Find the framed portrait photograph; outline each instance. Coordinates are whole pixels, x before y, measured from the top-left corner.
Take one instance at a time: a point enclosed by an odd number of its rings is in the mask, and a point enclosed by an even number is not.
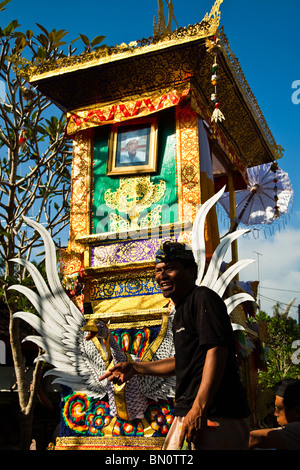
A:
[[[109,141],[109,147],[108,166],[107,175],[121,175],[147,173],[156,172],[157,166],[157,117],[151,117],[112,125]]]

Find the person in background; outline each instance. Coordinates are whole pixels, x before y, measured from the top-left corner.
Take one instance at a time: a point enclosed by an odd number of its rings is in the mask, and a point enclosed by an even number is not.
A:
[[[300,379],[287,379],[280,382],[277,387],[275,393],[275,410],[274,414],[279,425],[279,428],[273,428],[254,430],[250,432],[249,449],[262,449],[295,450],[300,450]]]

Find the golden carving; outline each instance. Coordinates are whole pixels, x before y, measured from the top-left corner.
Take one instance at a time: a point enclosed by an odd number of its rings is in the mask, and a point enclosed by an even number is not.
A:
[[[216,0],[210,12],[206,14],[201,22],[187,27],[181,27],[174,31],[168,34],[164,34],[165,28],[163,34],[157,35],[145,39],[134,41],[128,44],[122,43],[121,45],[106,47],[97,51],[81,54],[80,56],[66,57],[61,58],[54,61],[39,59],[38,65],[25,60],[21,61],[19,57],[15,55],[11,55],[11,60],[21,68],[21,73],[25,76],[27,80],[33,81],[52,76],[70,71],[72,71],[92,66],[111,62],[117,59],[123,59],[137,55],[163,49],[170,45],[179,44],[211,36],[216,34],[220,21],[221,14],[220,10],[220,6],[223,0]]]
[[[146,437],[124,436],[119,436],[111,437],[108,436],[104,437],[60,437],[56,439],[55,450],[102,450],[106,451],[111,450],[120,450],[124,451],[129,450],[157,450],[161,449],[165,439],[164,437]]]
[[[155,353],[158,349],[166,334],[168,323],[169,315],[170,314],[166,313],[162,315],[162,322],[160,331],[157,337],[156,338],[147,350],[142,358],[143,361],[152,361],[153,357]]]
[[[86,315],[84,317],[93,322],[96,320],[101,319],[107,323],[109,322],[109,328],[141,328],[148,327],[156,325],[161,325],[163,315],[169,312],[169,307],[138,310],[135,311],[131,309],[131,311],[127,312],[123,312],[116,314],[112,314],[110,311],[110,316],[104,314],[100,311],[97,310],[97,302],[94,302],[93,309],[94,313]],[[164,304],[166,304],[166,300]]]
[[[107,299],[92,301],[94,314],[100,315],[102,319],[109,320],[113,317],[115,321],[118,321],[125,316],[133,318],[136,316],[136,312],[145,311],[151,312],[153,310],[154,312],[161,309],[166,305],[166,301],[162,294],[158,294],[148,295],[147,294],[128,297]]]
[[[74,143],[73,154],[72,177],[72,188],[70,222],[70,239],[68,249],[70,251],[83,252],[84,248],[75,241],[76,237],[81,236],[88,235],[90,230],[90,220],[89,216],[90,206],[90,191],[91,177],[90,170],[91,164],[90,160],[91,156],[91,147],[92,141],[90,132],[85,132],[76,134],[76,139]]]
[[[171,33],[172,20],[173,21],[174,20],[178,30],[178,25],[176,19],[174,15],[174,9],[173,5],[172,0],[166,0],[168,9],[168,21],[166,25],[164,11],[163,0],[158,0],[158,22],[154,17],[153,28],[153,34],[154,38],[157,38],[165,34]]]
[[[239,61],[232,51],[227,38],[224,32],[224,28],[222,27],[219,32],[220,43],[225,57],[242,94],[244,99],[249,106],[255,119],[264,135],[266,141],[269,145],[276,159],[282,158],[283,154],[283,150],[281,146],[277,145],[268,125],[261,110],[253,93],[248,83],[240,65]],[[252,139],[249,139],[249,134],[245,133],[245,138],[252,143]]]
[[[130,225],[126,217],[125,219],[115,214],[110,215],[111,219],[114,221],[113,230],[118,231],[125,229],[139,229],[138,219],[143,211],[155,204],[164,196],[166,189],[166,181],[160,180],[158,184],[155,184],[150,181],[150,176],[143,176],[145,177],[121,178],[120,181],[120,187],[113,194],[109,188],[105,193],[104,197],[106,203],[110,208],[126,214],[130,220]],[[148,216],[143,218],[141,222],[141,227],[145,226],[158,225],[159,219],[160,206],[153,208]]]
[[[76,237],[88,235],[90,230],[90,189],[91,179],[90,170],[91,164],[90,160],[91,156],[91,132],[90,130],[77,134],[73,149],[72,178],[71,182],[72,186],[70,209],[70,230],[69,241],[67,249],[61,249],[60,256],[60,269],[64,276],[69,276],[79,272],[83,269],[84,261],[84,253],[85,247],[76,241]]]
[[[183,108],[177,107],[176,123],[177,159],[178,185],[178,192],[179,212],[180,220],[184,221],[188,220],[193,221],[198,210],[198,206],[201,202],[200,193],[200,179],[199,156],[198,129],[198,116],[191,108],[189,104]]]

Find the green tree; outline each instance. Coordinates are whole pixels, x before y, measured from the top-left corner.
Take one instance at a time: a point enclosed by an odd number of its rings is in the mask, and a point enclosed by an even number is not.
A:
[[[297,321],[289,316],[290,309],[296,299],[293,299],[283,311],[278,302],[273,308],[273,315],[269,316],[263,312],[260,312],[255,319],[267,322],[268,332],[267,348],[268,347],[267,371],[260,371],[259,378],[261,389],[269,388],[273,388],[276,383],[285,378],[297,378],[300,374],[300,369],[299,365],[294,363],[292,359],[294,351],[292,346],[294,341],[298,339],[299,333]]]
[[[41,242],[33,231],[23,229],[23,216],[32,217],[38,222],[43,223],[55,240],[69,223],[70,170],[72,155],[71,143],[65,137],[65,118],[49,99],[30,86],[23,72],[28,65],[38,65],[49,62],[54,63],[60,59],[73,56],[76,50],[73,45],[78,38],[68,44],[64,41],[67,31],[54,29],[48,32],[42,25],[37,24],[37,34],[31,30],[21,31],[17,20],[13,20],[5,27],[0,27],[0,211],[0,258],[4,263],[1,267],[2,281],[1,292],[9,309],[10,316],[9,329],[11,347],[19,397],[20,413],[22,419],[20,448],[28,450],[31,440],[33,411],[35,398],[40,377],[40,363],[37,363],[33,376],[32,389],[28,391],[25,373],[26,367],[21,345],[19,320],[12,317],[18,309],[20,300],[8,288],[11,284],[28,282],[24,269],[9,261],[13,258],[18,257],[30,259]],[[100,35],[91,41],[85,36],[81,35],[84,48],[82,55],[105,46],[98,46],[103,39]],[[10,0],[0,1],[0,12],[4,10]]]

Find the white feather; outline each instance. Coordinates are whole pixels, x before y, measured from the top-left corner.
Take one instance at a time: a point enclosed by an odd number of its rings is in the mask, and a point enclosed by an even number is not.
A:
[[[232,296],[225,300],[225,302],[227,309],[229,315],[240,303],[248,301],[255,302],[255,300],[250,294],[246,293],[241,293],[233,295]]]
[[[193,224],[192,233],[192,249],[194,256],[196,262],[198,266],[198,278],[202,279],[203,274],[205,266],[205,261],[206,256],[205,251],[205,220],[207,215],[209,211],[213,206],[219,199],[225,191],[225,185],[220,191],[202,205],[196,216]]]
[[[240,331],[244,330],[245,332],[245,328],[239,324],[235,323],[232,323],[232,328],[234,331],[238,330],[242,330]]]
[[[221,297],[223,297],[225,291],[228,286],[232,280],[240,271],[240,270],[253,263],[255,261],[250,259],[251,260],[242,260],[237,262],[233,265],[228,268],[219,278],[215,283],[214,285],[214,289],[217,294]]]
[[[250,230],[246,229],[244,230],[240,230],[228,235],[223,239],[215,250],[213,254],[212,258],[209,264],[206,274],[203,279],[200,279],[201,284],[212,289],[219,275],[221,265],[228,250],[233,241],[242,235],[248,232]]]

